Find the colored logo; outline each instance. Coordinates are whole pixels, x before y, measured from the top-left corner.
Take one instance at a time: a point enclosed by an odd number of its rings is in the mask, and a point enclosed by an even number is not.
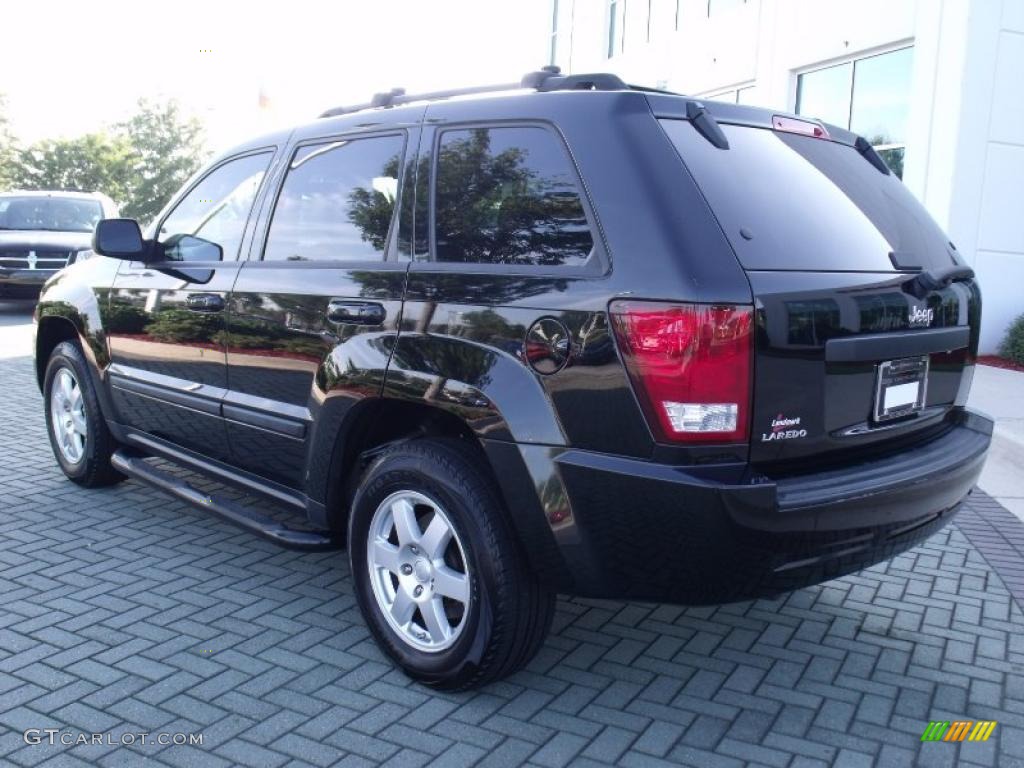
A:
[[[921,741],[943,741],[952,742],[975,741],[988,741],[998,721],[931,721],[922,734]]]
[[[801,417],[787,417],[780,413],[771,423],[771,432],[762,434],[762,442],[791,439],[802,438],[807,436],[807,430],[799,427],[801,421]]]

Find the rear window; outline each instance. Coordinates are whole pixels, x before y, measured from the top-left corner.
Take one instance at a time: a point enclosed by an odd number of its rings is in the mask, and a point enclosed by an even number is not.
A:
[[[718,150],[685,120],[661,119],[662,124],[709,203],[744,268],[754,270],[849,271],[896,271],[889,254],[895,252],[901,265],[911,264],[927,268],[953,264],[946,236],[896,176],[882,174],[853,148],[836,142],[758,128],[721,124],[731,148]]]

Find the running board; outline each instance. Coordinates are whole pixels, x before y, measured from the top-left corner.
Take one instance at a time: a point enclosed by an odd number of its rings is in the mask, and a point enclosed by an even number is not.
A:
[[[322,551],[340,548],[338,544],[325,532],[290,529],[281,523],[234,501],[207,494],[198,490],[185,481],[144,461],[142,456],[121,449],[114,452],[111,458],[111,465],[121,473],[155,487],[244,529],[287,548],[308,551]]]

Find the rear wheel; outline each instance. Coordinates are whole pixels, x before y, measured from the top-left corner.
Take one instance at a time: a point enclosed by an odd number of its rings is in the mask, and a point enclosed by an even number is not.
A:
[[[87,364],[78,346],[71,342],[62,342],[53,351],[48,362],[44,379],[45,410],[48,432],[53,452],[64,474],[73,481],[87,487],[110,485],[125,478],[111,466],[110,459],[116,445],[101,414],[98,399],[87,369]]]
[[[525,664],[537,652],[551,624],[555,597],[531,574],[502,510],[500,499],[479,457],[456,440],[426,439],[397,445],[376,459],[364,474],[349,519],[349,558],[360,608],[379,645],[412,677],[430,686],[451,690],[467,688],[510,674]]]

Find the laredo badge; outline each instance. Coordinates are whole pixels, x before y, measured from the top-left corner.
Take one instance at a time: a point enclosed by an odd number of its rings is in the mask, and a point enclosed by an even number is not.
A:
[[[801,421],[800,417],[786,417],[781,413],[771,421],[771,431],[768,433],[762,433],[762,442],[802,438],[807,436],[807,430],[799,427]]]

